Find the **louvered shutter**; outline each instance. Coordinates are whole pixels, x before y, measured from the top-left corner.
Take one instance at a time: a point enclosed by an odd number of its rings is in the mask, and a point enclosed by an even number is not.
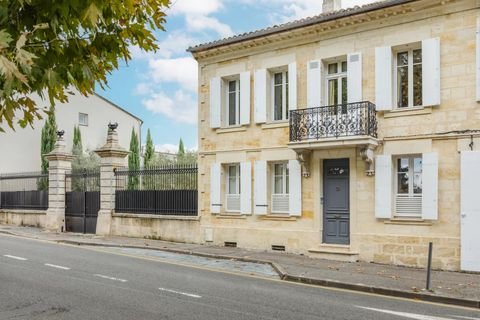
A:
[[[250,122],[250,111],[251,107],[250,90],[251,85],[250,78],[250,71],[240,73],[240,125],[248,125]]]
[[[422,41],[422,98],[424,106],[433,106],[440,105],[440,38],[430,38]]]
[[[310,108],[315,107],[319,107],[322,105],[321,100],[321,60],[312,60],[307,63],[307,106]]]
[[[288,91],[289,89],[288,96],[288,104],[289,110],[296,110],[297,108],[297,66],[296,62],[295,62],[288,64]]]
[[[241,162],[240,165],[240,196],[241,204],[240,202],[241,210],[240,208],[241,214],[252,214],[251,184],[252,186],[251,167],[251,162]]]
[[[347,85],[348,89],[347,91],[348,99],[348,103],[362,102],[362,53],[352,53],[348,54],[347,61]]]
[[[422,156],[422,218],[429,220],[438,220],[438,153],[424,153]]]
[[[254,165],[254,213],[258,215],[263,215],[267,214],[268,207],[267,188],[267,161],[256,161]]]
[[[267,119],[267,70],[265,69],[255,70],[254,77],[254,97],[255,119],[255,123],[265,123]]]
[[[221,163],[215,163],[211,165],[210,179],[211,177],[210,184],[210,210],[212,214],[217,214],[221,212],[222,203],[221,202]]]
[[[391,47],[377,47],[375,50],[375,82],[376,110],[381,111],[391,110],[393,103],[393,76],[392,78],[393,70],[393,57]]]
[[[217,128],[221,127],[221,90],[222,84],[221,86],[222,81],[220,77],[215,77],[210,80],[210,128]]]
[[[378,155],[375,159],[375,218],[392,218],[392,197],[393,199],[392,191],[393,187],[392,182],[393,175],[392,168],[392,159],[390,155]]]
[[[289,192],[290,200],[289,198],[290,212],[290,216],[301,216],[302,212],[302,181],[301,166],[298,160],[290,160],[288,164],[289,168]]]

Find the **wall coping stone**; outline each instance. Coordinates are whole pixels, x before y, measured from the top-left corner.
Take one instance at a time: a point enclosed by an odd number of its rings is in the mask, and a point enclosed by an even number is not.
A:
[[[123,218],[130,218],[149,219],[170,220],[174,220],[193,221],[198,221],[200,220],[200,216],[179,216],[165,215],[143,214],[120,213],[115,213],[115,211],[112,215],[112,217]]]
[[[31,209],[33,210],[25,209],[0,209],[0,213],[20,214],[30,214],[45,215],[47,211],[48,210],[43,210]]]

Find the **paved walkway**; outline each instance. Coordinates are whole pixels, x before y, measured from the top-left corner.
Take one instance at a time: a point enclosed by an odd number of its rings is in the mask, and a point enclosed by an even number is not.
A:
[[[480,274],[474,274],[457,272],[437,271],[432,272],[432,292],[425,291],[426,272],[422,269],[409,268],[361,262],[351,263],[309,258],[301,255],[272,252],[257,251],[235,248],[189,244],[134,238],[110,236],[106,237],[93,235],[59,233],[50,233],[37,228],[0,225],[0,233],[4,233],[45,240],[87,245],[96,245],[122,247],[147,248],[222,258],[232,258],[249,261],[263,261],[271,263],[284,279],[330,286],[422,299],[426,296],[428,300],[442,301],[440,297],[458,299],[458,304],[466,304],[480,307]]]

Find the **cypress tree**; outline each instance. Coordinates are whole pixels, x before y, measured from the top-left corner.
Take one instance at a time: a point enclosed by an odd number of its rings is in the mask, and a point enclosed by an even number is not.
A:
[[[83,155],[83,148],[81,134],[80,129],[78,126],[74,126],[73,145],[72,150],[72,154],[77,157]]]
[[[138,137],[133,128],[132,127],[132,131],[130,143],[130,152],[128,156],[128,165],[129,171],[135,171],[140,169],[140,154]],[[139,176],[136,174],[130,174],[128,180],[128,190],[136,190],[139,185]]]
[[[177,161],[182,164],[185,157],[185,152],[183,140],[180,137],[179,145],[177,153]]]
[[[51,108],[46,122],[45,123],[41,133],[41,169],[42,173],[47,173],[49,165],[47,160],[45,158],[45,154],[50,153],[53,149],[56,142],[57,136],[57,127],[55,115],[53,107]]]
[[[151,137],[150,129],[147,130],[146,144],[144,158],[144,168],[149,168],[147,167],[151,166],[155,156],[155,151],[153,141]]]

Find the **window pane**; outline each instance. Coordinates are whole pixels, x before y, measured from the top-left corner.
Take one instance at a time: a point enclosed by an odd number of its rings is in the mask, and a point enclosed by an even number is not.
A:
[[[400,66],[407,66],[408,64],[408,52],[401,52],[397,54],[397,65]]]
[[[338,103],[338,83],[337,79],[332,79],[328,81],[328,104],[331,105],[337,105]]]
[[[231,194],[238,194],[237,189],[237,166],[229,166],[228,169],[228,193]]]
[[[274,167],[274,194],[283,194],[283,165],[281,164],[275,164]]]
[[[229,92],[233,92],[236,91],[236,81],[229,81]]]
[[[236,95],[235,91],[229,93],[229,122],[228,120],[229,125],[233,125],[236,124]]]
[[[274,120],[282,120],[282,98],[283,100],[282,93],[282,86],[281,84],[279,85],[275,85],[274,88]]]
[[[397,160],[397,167],[398,173],[408,173],[409,169],[409,158],[401,158]]]
[[[285,93],[286,91],[286,97],[285,104],[286,102],[285,115],[285,119],[288,119],[289,111],[289,90],[288,79],[288,75],[287,77],[286,88]]]
[[[408,175],[409,169],[409,158],[402,158],[397,160],[397,193],[400,194],[408,194],[409,190],[409,179]]]
[[[345,77],[341,79],[342,83],[342,103],[347,103],[348,101],[348,89],[347,78]],[[346,110],[344,110],[345,112],[343,113],[346,113]]]
[[[420,49],[416,49],[418,50],[413,50],[413,61],[414,65],[416,63],[421,63],[422,61],[422,50]]]
[[[274,84],[277,85],[281,85],[282,83],[282,73],[276,73],[274,76]]]
[[[405,67],[401,67],[397,68],[397,87],[398,107],[400,108],[404,107],[408,107],[408,68],[406,65]]]
[[[332,64],[329,64],[328,67],[328,74],[336,74],[338,71],[338,64],[336,63]]]
[[[423,104],[422,99],[422,64],[417,64],[413,66],[413,102],[414,106],[420,106]]]
[[[289,165],[285,164],[286,176],[286,192],[284,193],[289,194],[289,171],[288,166]]]
[[[343,62],[342,63],[342,72],[347,72],[347,62],[345,61]]]

